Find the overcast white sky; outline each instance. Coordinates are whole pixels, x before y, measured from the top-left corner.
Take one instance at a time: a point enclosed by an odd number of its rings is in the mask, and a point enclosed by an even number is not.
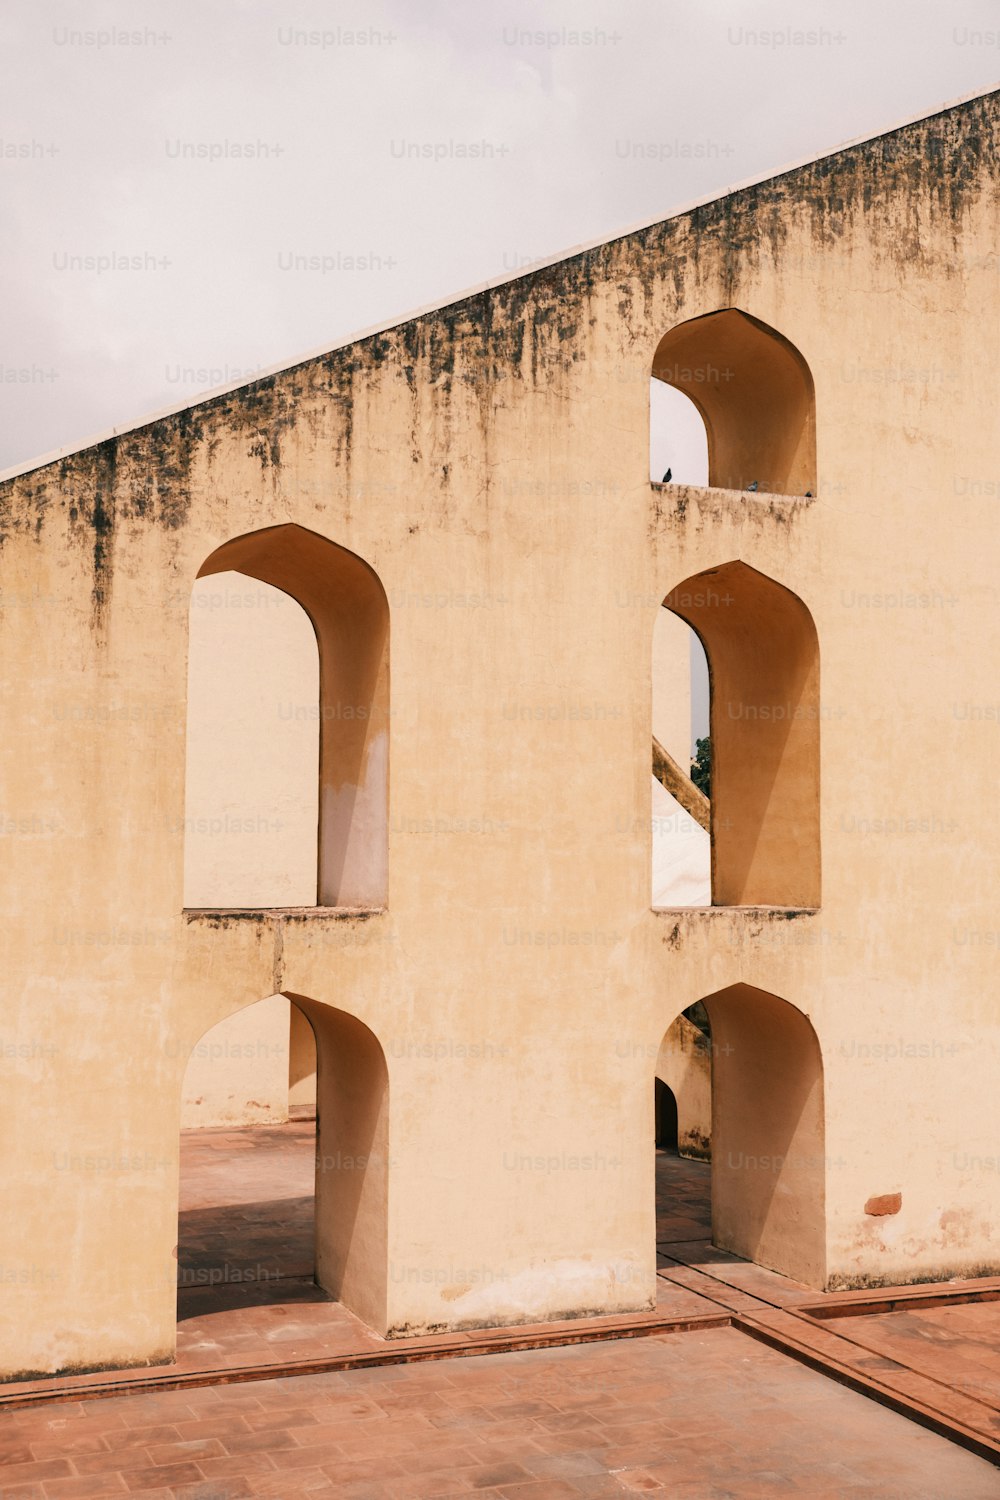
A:
[[[0,19],[6,68],[0,111],[4,312],[0,359],[4,412],[0,466],[19,464],[238,380],[515,269],[706,197],[996,84],[1000,61],[996,0],[839,0],[835,5],[767,0],[621,0],[616,4],[501,3],[491,0],[375,0],[349,7],[319,0],[174,0],[168,4],[6,0]],[[139,258],[140,269],[106,268],[111,256]],[[316,257],[317,269],[288,269],[293,257]],[[99,35],[123,29],[132,41]]]

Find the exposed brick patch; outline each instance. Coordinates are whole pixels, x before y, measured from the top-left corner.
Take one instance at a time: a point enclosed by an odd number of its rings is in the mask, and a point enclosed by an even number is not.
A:
[[[891,1216],[899,1212],[902,1204],[902,1196],[900,1192],[878,1195],[869,1198],[866,1202],[864,1208],[865,1214],[872,1216]]]

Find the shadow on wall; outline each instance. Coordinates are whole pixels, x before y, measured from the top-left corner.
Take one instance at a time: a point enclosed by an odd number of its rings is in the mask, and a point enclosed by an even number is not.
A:
[[[379,1333],[387,1333],[388,1293],[388,1212],[389,1086],[387,1062],[381,1045],[369,1027],[347,1013],[297,995],[288,996],[305,1014],[317,1038],[316,1257],[317,1283]]]
[[[711,832],[713,905],[773,905],[808,909],[820,904],[819,699],[819,654],[817,634],[809,610],[794,593],[742,562],[733,561],[690,577],[675,587],[662,602],[697,632],[709,662],[712,760]]]
[[[716,1246],[821,1290],[825,1285],[825,1244],[824,1239],[825,1171],[823,1073],[819,1043],[808,1019],[790,1003],[749,985],[737,984],[704,998],[711,1030],[712,1068],[711,1084],[712,1238]]]
[[[658,1150],[678,1151],[679,1120],[678,1103],[673,1091],[658,1076],[655,1082],[655,1143]]]

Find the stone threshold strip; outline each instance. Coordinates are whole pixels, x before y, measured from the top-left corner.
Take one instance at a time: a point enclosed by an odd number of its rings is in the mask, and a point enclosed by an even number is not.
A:
[[[428,1362],[442,1359],[531,1350],[732,1326],[732,1316],[722,1308],[709,1313],[666,1316],[649,1314],[629,1319],[607,1319],[480,1330],[456,1335],[406,1339],[379,1349],[248,1365],[179,1371],[168,1369],[147,1374],[137,1370],[93,1372],[20,1385],[0,1385],[0,1410],[146,1393],[347,1371],[354,1369]]]
[[[413,1339],[380,1349],[223,1368],[150,1373],[103,1371],[0,1389],[0,1410],[210,1386],[503,1353],[728,1327],[737,1330],[1000,1467],[1000,1414],[995,1407],[889,1358],[878,1358],[878,1374],[871,1370],[872,1350],[860,1342],[820,1325],[832,1318],[839,1320],[914,1306],[931,1307],[1000,1300],[1000,1277],[964,1283],[960,1290],[949,1284],[885,1290],[864,1294],[833,1294],[838,1300],[819,1304],[791,1296],[779,1277],[780,1300],[742,1290],[720,1273],[731,1268],[724,1262],[708,1271],[688,1262],[683,1244],[660,1248],[660,1277],[711,1304],[717,1311],[664,1316],[651,1313],[623,1319],[599,1319],[497,1329]]]
[[[930,1308],[942,1306],[986,1303],[1000,1300],[1000,1278],[984,1278],[982,1282],[964,1283],[964,1290],[950,1283],[951,1289],[945,1292],[929,1292],[923,1284],[900,1288],[884,1288],[867,1293],[861,1300],[857,1294],[847,1294],[849,1300],[800,1305],[798,1311],[804,1316],[823,1321],[908,1310]]]

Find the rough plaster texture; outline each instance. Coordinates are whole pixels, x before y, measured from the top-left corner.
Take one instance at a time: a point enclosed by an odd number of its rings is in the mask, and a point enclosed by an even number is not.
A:
[[[317,1181],[320,1276],[364,1317],[390,1333],[643,1307],[653,1297],[653,1074],[662,1036],[685,1006],[713,995],[734,1049],[713,1091],[718,1138],[770,1165],[716,1174],[717,1238],[820,1287],[875,1284],[997,1271],[995,928],[995,707],[984,685],[996,650],[997,96],[988,96],[611,242],[15,478],[0,489],[4,663],[4,1212],[0,1264],[19,1290],[0,1310],[5,1373],[161,1359],[173,1348],[178,1136],[185,1060],[210,1026],[274,993],[301,996],[318,1031],[322,1163]],[[378,575],[389,605],[393,689],[379,729],[391,772],[370,782],[388,792],[387,885],[371,911],[183,912],[184,745],[190,587],[208,559],[233,538],[291,524],[350,551]],[[660,604],[680,583],[737,561],[792,594],[815,629],[823,680],[804,698],[753,707],[819,715],[802,767],[816,800],[800,840],[823,862],[820,909],[650,909],[651,649]],[[672,327],[732,307],[776,331],[798,351],[814,382],[816,497],[649,485],[647,401],[653,352]],[[773,1056],[794,1069],[765,1112]],[[871,1197],[897,1193],[897,1215],[865,1215]]]

